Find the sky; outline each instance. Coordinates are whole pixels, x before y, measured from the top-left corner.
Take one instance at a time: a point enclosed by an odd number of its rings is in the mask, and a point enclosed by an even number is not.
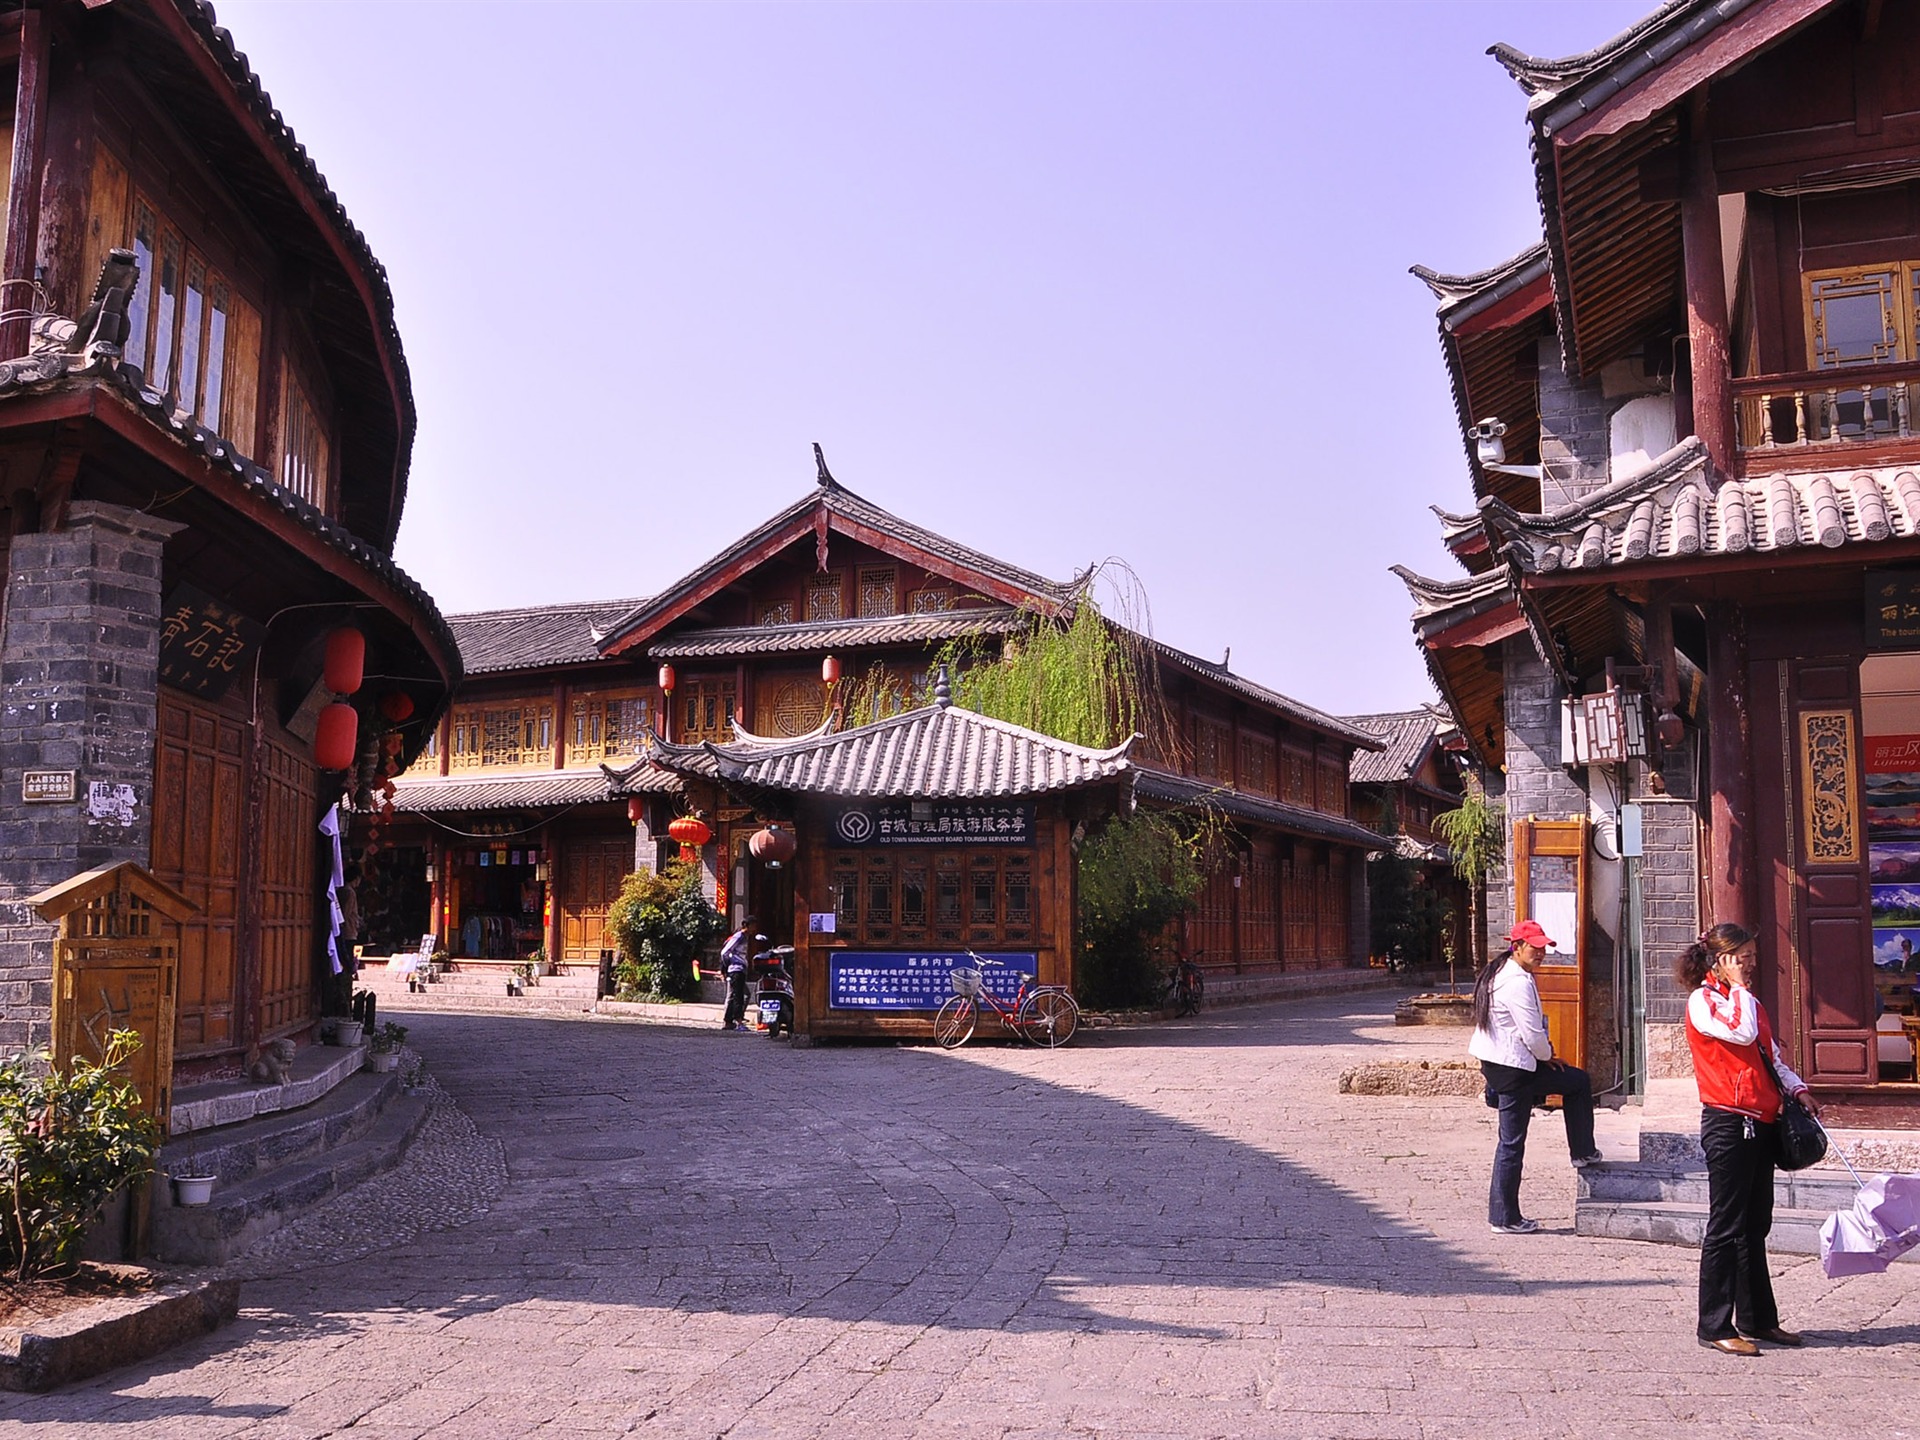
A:
[[[219,0],[219,16],[389,272],[420,419],[396,558],[448,612],[653,594],[810,490],[817,441],[838,481],[893,513],[1057,580],[1112,558],[1137,580],[1130,614],[1165,640],[1333,714],[1405,709],[1432,697],[1393,562],[1439,578],[1458,574],[1427,507],[1470,508],[1470,483],[1428,293],[1407,266],[1476,272],[1538,241],[1522,91],[1484,51],[1496,40],[1548,57],[1591,49],[1653,8],[1652,0],[1298,0],[1294,3],[429,3],[425,0]]]

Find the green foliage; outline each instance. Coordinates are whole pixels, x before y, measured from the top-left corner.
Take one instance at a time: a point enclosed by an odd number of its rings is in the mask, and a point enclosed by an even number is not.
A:
[[[159,1142],[158,1130],[123,1066],[141,1043],[135,1031],[116,1030],[110,1033],[100,1065],[76,1058],[64,1073],[53,1068],[45,1051],[19,1053],[0,1061],[0,1175],[6,1190],[0,1197],[0,1239],[17,1279],[61,1273],[75,1265],[77,1245],[115,1191],[148,1173]]]
[[[1369,953],[1373,956],[1410,965],[1426,964],[1441,933],[1445,907],[1440,897],[1425,884],[1419,864],[1388,851],[1368,864],[1370,919]]]
[[[1046,735],[1094,748],[1109,748],[1145,727],[1149,705],[1142,682],[1140,648],[1129,634],[1107,623],[1091,596],[1084,596],[1064,618],[1037,616],[1025,635],[1007,638],[997,659],[991,658],[978,638],[949,642],[937,659],[948,666],[956,704]]]
[[[701,871],[696,863],[676,859],[658,872],[640,871],[630,874],[608,912],[607,931],[622,952],[615,965],[615,981],[623,998],[690,999],[697,993],[693,964],[710,941],[725,932],[725,921],[701,893]]]
[[[1505,860],[1504,806],[1489,800],[1478,778],[1470,774],[1466,781],[1466,789],[1460,807],[1434,815],[1433,828],[1449,847],[1452,868],[1468,888],[1470,907],[1475,919],[1469,930],[1477,946],[1477,915],[1485,882]],[[1450,959],[1450,986],[1454,984]]]
[[[369,1038],[369,1048],[372,1053],[385,1053],[397,1050],[403,1045],[409,1028],[392,1021],[383,1023]]]
[[[1079,858],[1078,926],[1082,955],[1078,978],[1083,1001],[1097,1008],[1125,1008],[1151,1004],[1159,994],[1160,978],[1153,946],[1166,927],[1196,906],[1204,881],[1211,826],[1194,827],[1190,818],[1142,810],[1129,817],[1116,816],[1084,841]]]

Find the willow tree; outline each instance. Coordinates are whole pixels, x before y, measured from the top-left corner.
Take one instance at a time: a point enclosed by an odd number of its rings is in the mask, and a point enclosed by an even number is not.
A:
[[[1504,860],[1504,806],[1490,800],[1478,779],[1469,773],[1461,806],[1435,815],[1431,825],[1448,845],[1451,868],[1468,888],[1470,925],[1469,942],[1476,967],[1485,957],[1479,953],[1480,907],[1485,882]],[[1455,985],[1454,960],[1449,959],[1449,990]]]

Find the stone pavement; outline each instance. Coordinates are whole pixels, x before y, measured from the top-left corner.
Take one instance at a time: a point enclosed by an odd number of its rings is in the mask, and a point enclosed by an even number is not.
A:
[[[1108,1437],[1909,1436],[1920,1404],[1920,1265],[1832,1284],[1805,1258],[1776,1263],[1785,1321],[1810,1332],[1809,1348],[1737,1361],[1692,1341],[1693,1252],[1574,1236],[1565,1138],[1556,1119],[1537,1120],[1523,1201],[1550,1233],[1495,1237],[1483,1219],[1493,1115],[1474,1099],[1340,1096],[1337,1072],[1361,1059],[1457,1055],[1462,1033],[1391,1026],[1392,991],[1210,1013],[1192,1021],[1094,1033],[1060,1053],[1002,1046],[789,1048],[752,1035],[608,1020],[419,1015],[410,1036],[448,1095],[417,1154],[324,1220],[248,1259],[239,1323],[157,1361],[42,1397],[0,1396],[0,1436],[519,1437]]]

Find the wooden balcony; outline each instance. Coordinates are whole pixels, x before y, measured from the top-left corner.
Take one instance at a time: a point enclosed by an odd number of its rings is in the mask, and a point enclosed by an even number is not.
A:
[[[1755,460],[1771,452],[1827,452],[1848,447],[1877,449],[1914,440],[1914,408],[1920,404],[1920,363],[1901,363],[1734,379],[1737,443],[1744,457]]]

